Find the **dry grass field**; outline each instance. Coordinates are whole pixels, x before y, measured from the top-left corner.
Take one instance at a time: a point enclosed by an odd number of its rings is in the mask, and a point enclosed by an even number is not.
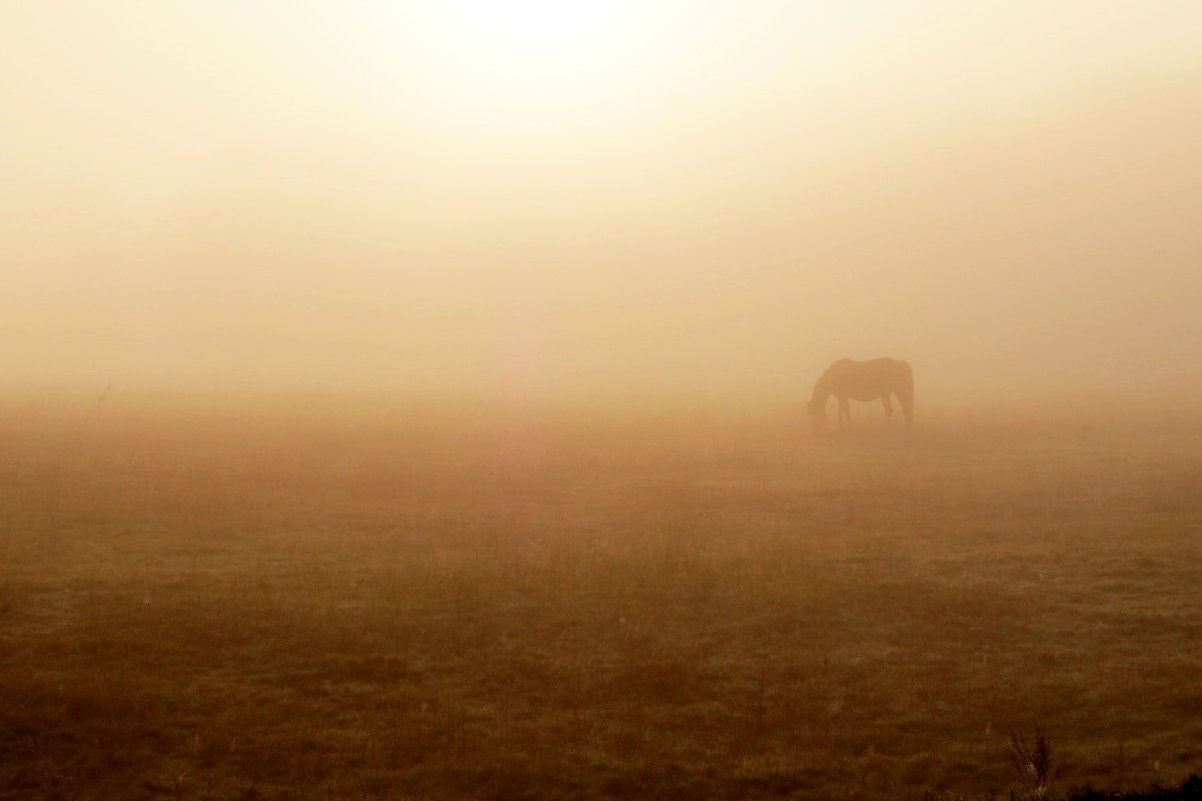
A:
[[[1197,421],[1072,422],[928,417],[913,434],[883,433],[867,420],[849,435],[814,439],[798,419],[584,415],[537,421],[464,413],[139,413],[69,414],[12,406],[0,418],[0,797],[13,799],[892,798],[1022,792],[1006,754],[1009,733],[1046,729],[1061,771],[1053,795],[1087,783],[1113,789],[1179,781],[1202,768],[1202,433]]]

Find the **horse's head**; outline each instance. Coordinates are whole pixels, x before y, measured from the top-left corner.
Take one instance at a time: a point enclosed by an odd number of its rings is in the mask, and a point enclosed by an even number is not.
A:
[[[807,403],[807,410],[812,423],[816,431],[821,431],[826,427],[827,419],[825,408],[825,403],[820,403],[812,400]]]

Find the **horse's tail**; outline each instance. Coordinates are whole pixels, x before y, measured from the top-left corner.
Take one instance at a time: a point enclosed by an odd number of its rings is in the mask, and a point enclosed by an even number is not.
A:
[[[907,427],[912,423],[912,417],[914,394],[913,372],[909,363],[902,361],[899,365],[899,378],[896,392],[903,410]]]

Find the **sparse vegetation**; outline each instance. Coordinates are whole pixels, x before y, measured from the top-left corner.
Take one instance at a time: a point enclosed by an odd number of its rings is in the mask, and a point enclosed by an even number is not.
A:
[[[1116,793],[1112,792],[1100,792],[1089,786],[1069,794],[1069,801],[1195,801],[1202,798],[1202,778],[1192,774],[1184,783],[1170,787],[1154,787],[1147,790]]]
[[[2,418],[0,434],[0,798],[21,798],[892,798],[1033,795],[1060,769],[1057,787],[1170,787],[1202,766],[1202,655],[1194,646],[1202,635],[1202,496],[1185,492],[1202,464],[1199,432],[1077,433],[1077,429],[994,430],[930,424],[909,439],[866,434],[821,442],[800,439],[802,421],[569,422],[523,427],[414,416],[335,421],[124,417],[112,412],[100,420]],[[1055,732],[1055,754],[1018,736],[1036,720]],[[1006,757],[1007,748],[1039,767],[1024,790]]]
[[[1020,784],[1028,796],[1035,801],[1043,801],[1048,798],[1053,784],[1060,770],[1053,757],[1051,743],[1045,731],[1037,724],[1030,740],[1024,733],[1012,731],[1009,737],[1009,755],[1011,763],[1018,775]]]

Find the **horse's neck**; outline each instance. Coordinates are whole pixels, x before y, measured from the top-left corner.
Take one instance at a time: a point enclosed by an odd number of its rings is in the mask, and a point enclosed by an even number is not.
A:
[[[833,392],[829,385],[830,382],[828,376],[824,375],[817,381],[812,394],[811,402],[818,404],[825,404]]]

